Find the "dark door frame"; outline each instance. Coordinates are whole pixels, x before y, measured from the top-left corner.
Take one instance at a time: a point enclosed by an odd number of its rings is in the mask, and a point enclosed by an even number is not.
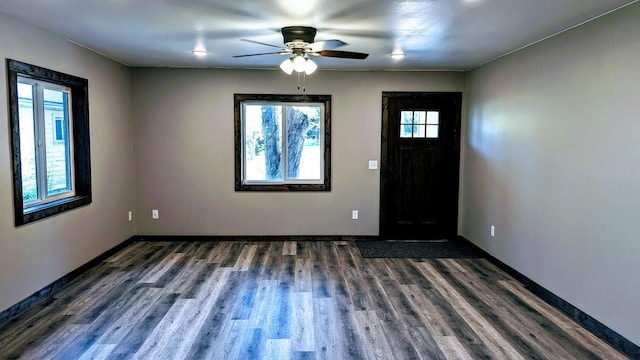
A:
[[[387,179],[390,174],[388,154],[389,128],[389,113],[388,109],[390,99],[418,99],[433,96],[453,97],[458,96],[453,117],[454,124],[453,137],[450,156],[455,162],[452,169],[449,169],[452,183],[450,185],[456,189],[455,194],[452,194],[451,202],[445,211],[449,212],[451,219],[447,225],[447,235],[452,237],[457,235],[458,217],[460,169],[461,135],[462,92],[382,92],[382,118],[381,141],[380,182],[380,190],[379,235],[383,238],[391,236],[386,228],[386,220],[385,205],[383,201],[385,198],[384,192],[388,186]]]

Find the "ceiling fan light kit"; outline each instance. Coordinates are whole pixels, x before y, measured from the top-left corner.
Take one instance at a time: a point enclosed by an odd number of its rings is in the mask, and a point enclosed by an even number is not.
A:
[[[305,73],[308,75],[310,75],[316,71],[318,67],[317,64],[310,59],[307,58],[305,62]]]
[[[290,75],[293,73],[294,69],[293,60],[292,58],[287,58],[289,59],[285,59],[280,65],[281,70],[287,74]]]
[[[290,75],[295,71],[299,73],[303,72],[308,75],[312,75],[318,67],[317,64],[310,59],[304,57],[300,55],[295,55],[294,57],[290,58],[284,60],[280,65],[281,70],[287,74]]]
[[[280,64],[280,68],[289,75],[295,72],[309,75],[316,71],[318,67],[316,63],[309,59],[308,55],[349,59],[366,59],[369,54],[354,52],[332,50],[347,45],[345,42],[335,39],[314,42],[317,30],[313,27],[297,26],[289,26],[281,29],[284,41],[284,47],[278,52],[261,53],[233,56],[237,58],[250,56],[273,55],[290,55],[291,57],[285,60]],[[279,48],[279,46],[251,40],[243,39],[245,41],[262,45]]]
[[[293,61],[292,60],[294,69],[297,72],[304,72],[306,60],[301,56],[294,56]]]

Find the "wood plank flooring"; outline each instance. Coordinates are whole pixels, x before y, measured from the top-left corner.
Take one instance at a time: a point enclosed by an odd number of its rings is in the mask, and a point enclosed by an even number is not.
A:
[[[210,242],[140,242],[134,243],[83,274],[53,296],[0,327],[0,358],[5,359],[507,359],[622,359],[626,357],[558,311],[529,293],[522,285],[484,259],[450,259],[428,260],[394,259],[363,259],[355,243],[348,241],[289,242],[285,241],[262,242],[234,241]]]

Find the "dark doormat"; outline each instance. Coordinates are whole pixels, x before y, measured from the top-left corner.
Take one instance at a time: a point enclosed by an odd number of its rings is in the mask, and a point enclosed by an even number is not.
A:
[[[472,245],[458,240],[415,241],[377,240],[371,241],[355,241],[363,258],[414,258],[427,259],[450,258],[462,259],[467,258],[481,258],[485,257],[483,253]]]

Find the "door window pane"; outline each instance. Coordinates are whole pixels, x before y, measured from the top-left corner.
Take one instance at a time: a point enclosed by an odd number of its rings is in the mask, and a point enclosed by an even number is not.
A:
[[[401,113],[400,130],[400,137],[403,138],[411,138],[413,133],[413,112],[411,111],[402,111]]]
[[[423,125],[414,125],[413,128],[413,138],[425,138],[425,126]]]
[[[438,125],[439,123],[439,112],[437,111],[427,111],[426,113],[427,117],[426,124],[434,125]]]
[[[408,125],[402,124],[404,125],[401,125],[400,137],[403,138],[412,138],[413,136],[413,125]]]
[[[439,129],[438,125],[427,125],[426,132],[426,138],[438,138],[439,134]]]
[[[427,112],[426,131],[426,137],[429,138],[438,138],[439,136],[439,112],[437,111],[429,111]]]

